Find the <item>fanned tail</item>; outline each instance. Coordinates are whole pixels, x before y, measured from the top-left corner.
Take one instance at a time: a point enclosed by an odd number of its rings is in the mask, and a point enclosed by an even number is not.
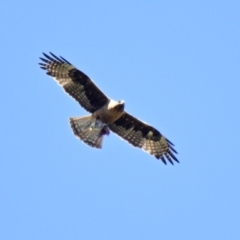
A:
[[[108,135],[110,132],[106,124],[105,124],[99,120],[93,119],[91,115],[88,116],[72,118],[70,118],[70,124],[74,134],[79,138],[85,142],[87,144],[92,147],[98,148],[102,148],[102,144],[104,135]]]

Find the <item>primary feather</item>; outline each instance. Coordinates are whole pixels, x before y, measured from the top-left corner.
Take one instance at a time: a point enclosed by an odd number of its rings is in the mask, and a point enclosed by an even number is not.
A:
[[[80,105],[92,114],[84,117],[70,118],[70,124],[74,134],[84,142],[90,146],[98,148],[101,148],[104,135],[108,135],[110,130],[134,146],[140,148],[159,159],[160,159],[166,164],[168,160],[172,165],[174,161],[179,162],[175,155],[177,153],[172,143],[166,138],[155,128],[143,122],[124,111],[124,101],[115,101],[107,97],[94,83],[86,74],[76,68],[72,64],[62,57],[58,57],[51,53],[50,56],[44,53],[43,54],[45,58],[39,58],[43,61],[40,64],[41,68],[45,70],[48,75],[52,76],[65,91],[77,101],[78,101]]]

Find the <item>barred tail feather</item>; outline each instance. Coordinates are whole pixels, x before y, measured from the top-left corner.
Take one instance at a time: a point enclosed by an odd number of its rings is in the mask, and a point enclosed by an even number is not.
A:
[[[92,147],[98,148],[102,148],[103,136],[108,133],[105,132],[105,127],[103,123],[95,119],[92,119],[91,115],[89,116],[80,117],[74,118],[70,118],[70,124],[74,134],[83,141],[87,144]]]

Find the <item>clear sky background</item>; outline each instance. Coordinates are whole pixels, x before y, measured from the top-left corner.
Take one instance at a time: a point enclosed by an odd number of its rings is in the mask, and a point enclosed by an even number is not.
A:
[[[176,240],[240,239],[240,28],[240,1],[189,1],[45,1],[9,1],[1,2],[0,18],[1,70],[1,87],[0,102],[1,106],[0,191],[0,240],[15,240],[124,239],[165,239]],[[104,139],[103,150],[95,150],[82,143],[73,134],[68,122],[69,117],[87,115],[85,111],[38,67],[40,53],[49,51],[62,56],[86,73],[111,98],[125,101],[127,111],[154,126],[175,144],[180,164],[166,165],[140,150],[132,147],[112,133]]]

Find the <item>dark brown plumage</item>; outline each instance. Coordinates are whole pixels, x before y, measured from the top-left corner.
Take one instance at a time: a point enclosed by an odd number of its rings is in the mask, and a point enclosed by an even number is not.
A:
[[[99,89],[89,77],[75,67],[65,59],[61,57],[58,57],[51,53],[51,56],[43,53],[46,58],[39,58],[44,62],[40,63],[42,69],[46,70],[46,73],[54,78],[63,88],[68,94],[78,101],[80,105],[92,114],[84,117],[70,118],[70,124],[74,134],[90,146],[98,148],[101,148],[104,135],[108,135],[110,133],[109,129],[134,146],[140,148],[159,159],[161,159],[166,165],[166,160],[173,164],[173,161],[179,162],[174,153],[177,153],[173,147],[174,145],[156,129],[134,117],[124,111],[124,102],[110,99]]]

